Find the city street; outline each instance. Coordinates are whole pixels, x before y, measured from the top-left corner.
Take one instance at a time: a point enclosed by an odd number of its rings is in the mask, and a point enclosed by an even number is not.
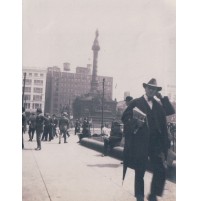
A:
[[[78,137],[74,135],[74,131],[70,130],[70,137],[67,139],[68,143],[63,143],[63,137],[61,144],[58,144],[58,138],[56,138],[50,142],[42,142],[42,151],[33,150],[36,148],[36,135],[31,143],[28,140],[28,133],[24,134],[24,144],[25,148],[22,152],[22,191],[23,201],[132,201],[136,200],[134,197],[134,170],[128,169],[124,183],[122,184],[122,171],[123,167],[120,160],[108,156],[102,158],[102,154],[96,151],[87,148],[77,143]],[[176,201],[176,184],[167,180],[165,188],[164,195],[162,198],[158,198],[159,201]],[[151,179],[151,174],[146,171],[145,178],[145,195],[148,195]]]

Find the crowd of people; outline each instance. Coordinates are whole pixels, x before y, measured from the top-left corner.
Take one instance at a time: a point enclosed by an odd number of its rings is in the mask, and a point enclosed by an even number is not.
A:
[[[32,141],[34,137],[35,132],[36,134],[37,148],[36,146],[35,150],[41,150],[41,141],[50,141],[54,139],[54,138],[58,138],[59,140],[58,144],[61,144],[61,139],[64,138],[64,143],[67,143],[67,138],[70,137],[69,130],[70,125],[70,121],[67,112],[62,112],[61,117],[57,117],[54,113],[52,116],[46,112],[43,116],[41,108],[37,108],[36,112],[32,112],[29,118],[26,117],[25,113],[25,109],[23,106],[22,111],[22,149],[24,149],[24,144],[23,135],[25,132],[28,125],[28,129],[29,141]],[[82,138],[87,137],[91,137],[91,133],[90,128],[91,128],[91,124],[87,117],[85,117],[82,121],[78,119],[76,119],[75,124],[75,132],[74,134],[78,136],[79,140],[78,142],[80,142]]]

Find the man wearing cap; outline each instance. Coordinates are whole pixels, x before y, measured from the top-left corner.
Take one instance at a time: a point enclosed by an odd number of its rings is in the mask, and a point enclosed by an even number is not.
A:
[[[153,174],[149,196],[146,198],[150,201],[157,201],[157,196],[162,196],[166,178],[166,170],[165,163],[169,146],[169,141],[168,137],[167,128],[166,116],[174,114],[175,112],[170,102],[169,101],[168,97],[163,97],[159,92],[162,88],[157,85],[156,79],[152,78],[148,83],[142,83],[145,90],[145,94],[141,97],[133,100],[129,105],[127,109],[128,118],[131,125],[130,130],[130,135],[128,135],[128,143],[125,143],[124,162],[124,166],[130,167],[135,170],[135,183],[134,181],[135,195],[138,201],[144,201],[144,176],[148,159],[149,158],[152,166]],[[133,109],[137,108],[146,115],[146,120],[142,122],[137,120],[133,114]],[[160,101],[155,100],[159,99]]]

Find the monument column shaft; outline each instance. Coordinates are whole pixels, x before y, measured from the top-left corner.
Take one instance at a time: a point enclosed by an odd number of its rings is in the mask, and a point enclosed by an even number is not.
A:
[[[97,66],[98,56],[98,52],[100,49],[100,47],[98,41],[98,34],[99,36],[98,30],[96,30],[96,34],[95,39],[93,43],[92,49],[93,51],[93,70],[92,74],[91,89],[91,94],[96,94],[98,90],[97,72]]]
[[[93,51],[93,68],[92,81],[97,81],[97,65],[98,51]]]

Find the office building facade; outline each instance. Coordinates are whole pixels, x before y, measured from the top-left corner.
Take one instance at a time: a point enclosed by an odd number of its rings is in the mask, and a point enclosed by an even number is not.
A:
[[[24,88],[24,96],[23,100],[26,111],[32,112],[36,111],[37,108],[41,108],[43,112],[44,110],[45,100],[46,80],[46,69],[42,68],[27,67],[23,67],[22,70],[23,74],[22,79],[22,93],[23,91],[23,86]],[[24,79],[25,77],[25,87],[24,84]],[[25,73],[26,75],[24,78]]]

